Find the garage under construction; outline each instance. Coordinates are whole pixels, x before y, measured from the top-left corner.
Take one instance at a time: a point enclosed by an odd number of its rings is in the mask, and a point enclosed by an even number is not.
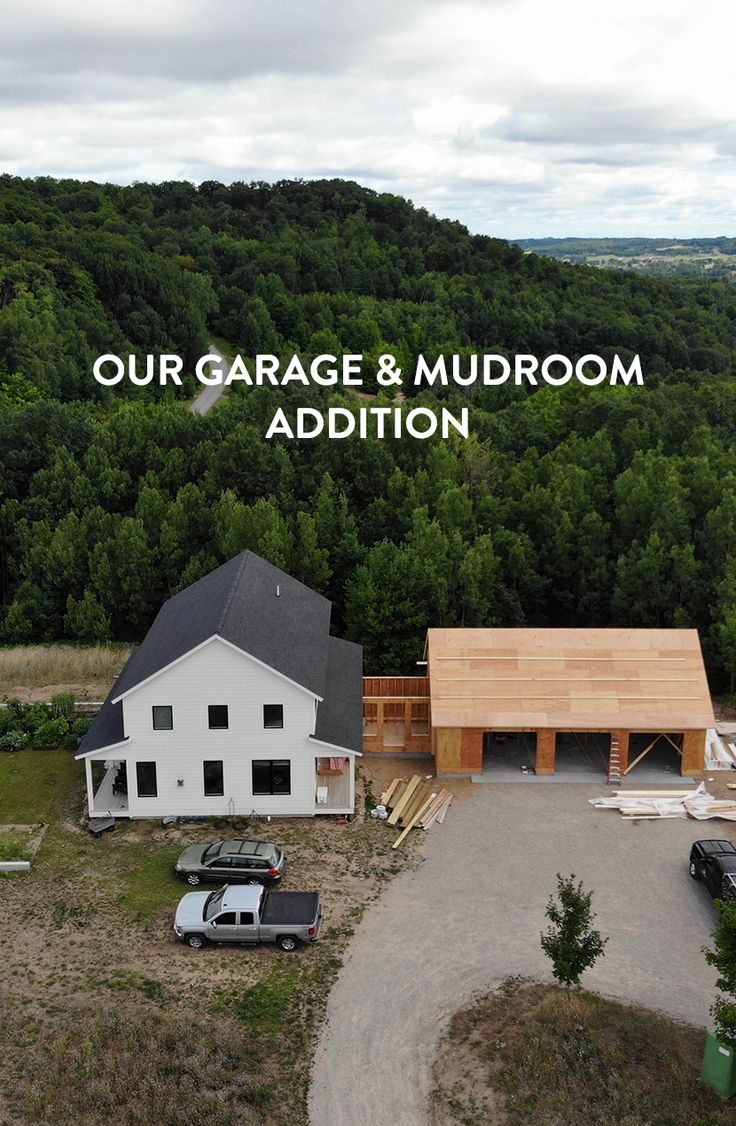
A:
[[[704,772],[707,731],[715,724],[698,634],[696,630],[554,629],[429,629],[426,646],[427,676],[364,679],[364,751],[394,754],[432,754],[437,775],[479,776],[501,765],[544,777],[574,766],[617,782],[641,764],[667,754],[672,762],[664,768],[692,776]]]

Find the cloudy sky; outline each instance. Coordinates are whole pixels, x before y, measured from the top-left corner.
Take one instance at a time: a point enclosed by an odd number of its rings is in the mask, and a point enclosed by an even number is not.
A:
[[[0,40],[0,170],[28,176],[47,174],[126,183],[142,179],[239,180],[339,176],[407,196],[434,212],[464,222],[474,231],[506,236],[735,234],[736,223],[736,4],[729,0],[292,0],[3,0]]]

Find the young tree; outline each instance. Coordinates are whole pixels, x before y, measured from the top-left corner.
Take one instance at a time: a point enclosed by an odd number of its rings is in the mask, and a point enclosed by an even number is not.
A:
[[[608,939],[601,936],[600,932],[592,928],[593,914],[591,908],[592,892],[583,892],[581,880],[576,882],[574,873],[568,879],[557,874],[557,899],[550,897],[545,914],[552,924],[545,933],[540,934],[542,949],[552,962],[554,978],[568,989],[574,984],[579,989],[582,973],[593,965],[603,953]]]
[[[736,901],[716,900],[716,906],[718,918],[713,937],[713,949],[704,949],[706,961],[718,971],[716,986],[725,995],[717,998],[710,1010],[714,1019],[716,1035],[720,1041],[736,1050]]]

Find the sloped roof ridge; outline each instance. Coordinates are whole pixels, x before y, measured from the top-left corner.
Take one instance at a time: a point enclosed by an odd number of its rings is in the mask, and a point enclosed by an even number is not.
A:
[[[228,614],[229,610],[243,574],[247,563],[251,554],[250,550],[247,549],[242,552],[241,560],[235,575],[216,626],[216,634],[222,634]]]

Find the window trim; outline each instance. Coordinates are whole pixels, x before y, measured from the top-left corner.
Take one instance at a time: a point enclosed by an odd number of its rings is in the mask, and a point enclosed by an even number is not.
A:
[[[291,796],[292,791],[291,782],[291,759],[266,760],[260,759],[251,759],[251,780],[252,792],[254,796]],[[274,790],[273,774],[276,763],[282,768],[287,768],[288,772],[288,789],[282,790]],[[262,767],[267,766],[270,773],[270,787],[268,790],[256,789],[255,770],[256,766]]]
[[[173,705],[152,705],[152,729],[155,731],[171,731],[174,729],[173,710]],[[156,711],[168,710],[171,722],[169,726],[162,727],[156,725]]]
[[[203,760],[203,792],[205,797],[216,796],[220,797],[224,796],[224,764],[223,760]],[[220,773],[219,790],[208,790],[207,785],[207,766],[219,765]]]
[[[157,773],[157,762],[153,760],[136,761],[136,793],[138,798],[158,798]],[[153,792],[149,793],[141,793],[140,767],[153,767]]]
[[[208,704],[208,730],[229,730],[229,706],[226,704]],[[212,721],[212,709],[224,709],[225,713],[225,724],[214,724]]]
[[[284,728],[284,708],[283,704],[267,704],[263,703],[263,726],[264,730],[280,730]],[[280,709],[280,722],[267,722],[266,713],[266,709]]]

